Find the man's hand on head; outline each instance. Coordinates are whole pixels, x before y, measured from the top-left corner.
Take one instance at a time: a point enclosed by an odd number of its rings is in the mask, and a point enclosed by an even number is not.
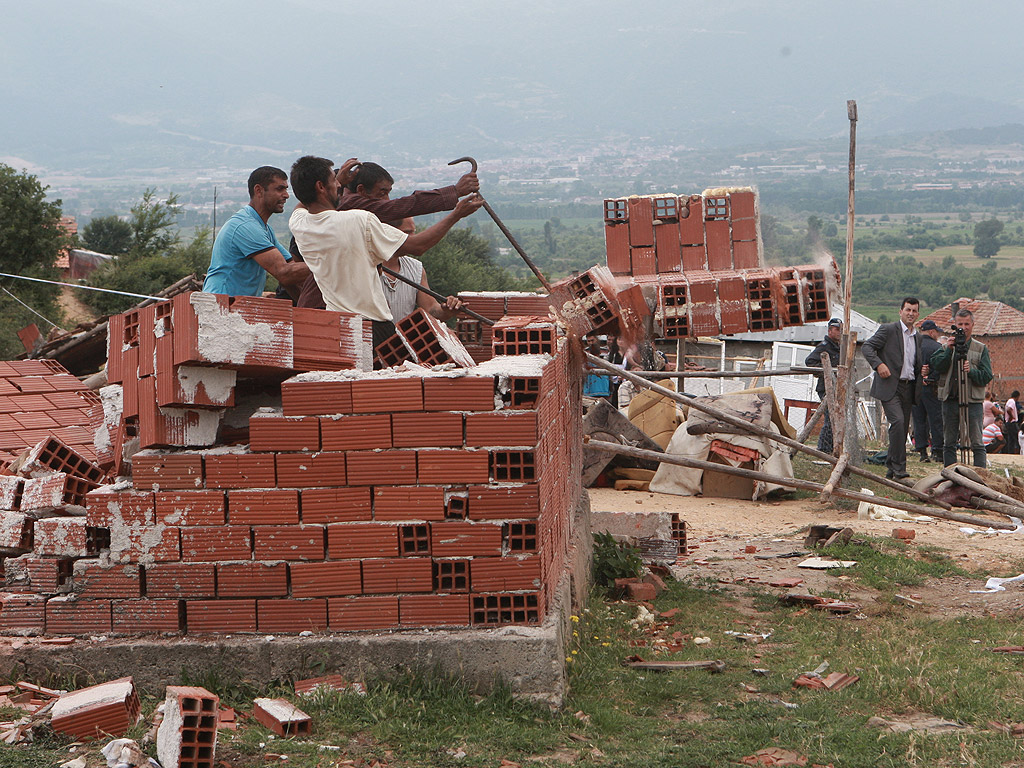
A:
[[[474,171],[464,175],[456,182],[455,186],[457,194],[461,197],[467,195],[478,192],[480,187],[477,175]]]
[[[346,188],[354,179],[356,175],[356,167],[360,162],[355,158],[350,158],[343,163],[341,167],[336,170],[336,177],[339,185]]]

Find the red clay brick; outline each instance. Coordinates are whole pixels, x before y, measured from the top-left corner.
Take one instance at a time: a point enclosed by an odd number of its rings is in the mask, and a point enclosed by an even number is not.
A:
[[[374,557],[397,557],[399,552],[398,545],[398,531],[397,526],[355,523],[327,525],[327,549],[328,557],[333,560],[354,559]]]
[[[297,634],[303,631],[319,631],[327,628],[327,601],[323,599],[268,599],[257,601],[257,625],[260,632]]]
[[[346,414],[352,412],[352,381],[297,381],[293,379],[283,382],[281,388],[283,413],[288,416]]]
[[[155,494],[151,491],[135,491],[113,492],[101,488],[89,493],[86,498],[86,518],[88,525],[95,527],[109,527],[116,521],[132,524],[151,525],[155,524]]]
[[[352,384],[352,412],[357,414],[378,413],[392,413],[402,411],[423,411],[423,390],[420,377],[388,379],[378,378],[354,380]]]
[[[47,598],[42,595],[32,594],[0,593],[0,632],[15,634],[26,634],[30,635],[43,633],[45,629],[45,604]],[[396,603],[395,623],[397,623],[397,601]]]
[[[355,487],[351,488],[321,488],[305,489],[300,491],[300,505],[302,522],[308,524],[323,524],[341,522],[369,521],[372,517],[371,510],[371,489],[367,487]]]
[[[232,525],[282,525],[299,523],[299,491],[278,489],[263,489],[261,490],[233,490],[228,492],[228,522]]]
[[[284,525],[280,526],[254,526],[253,531],[253,555],[256,560],[323,560],[325,552],[324,539],[324,527],[313,525],[297,525],[291,526]]]
[[[444,489],[440,487],[422,486],[375,486],[373,490],[373,520],[383,521],[400,520],[443,520],[445,511],[444,500]]]
[[[454,521],[431,524],[431,552],[436,557],[500,556],[502,543],[502,526],[491,524]]]
[[[255,452],[276,451],[318,451],[320,447],[320,421],[318,417],[280,417],[255,415],[249,419],[250,450]]]
[[[495,383],[493,378],[481,376],[465,376],[461,377],[430,377],[423,379],[424,411],[487,411],[495,409]]]
[[[466,445],[470,447],[491,447],[536,446],[538,439],[538,416],[536,411],[505,413],[501,412],[470,414],[466,416]]]
[[[400,623],[404,626],[470,626],[470,600],[468,595],[433,595],[404,595],[399,598]]]
[[[541,577],[541,557],[534,556],[522,558],[504,558],[478,557],[473,560],[471,566],[471,579],[472,589],[477,592],[496,592],[534,590],[539,589]]]
[[[417,462],[418,466],[417,475],[419,484],[462,484],[487,482],[489,477],[489,455],[487,451],[456,450],[427,450],[418,451]]]
[[[114,529],[111,536],[110,555],[111,561],[117,563],[144,563],[177,561],[181,559],[179,528],[170,526],[158,527],[132,525],[123,530]]]
[[[269,487],[276,484],[274,454],[214,454],[205,456],[205,473],[207,487],[224,489],[239,488]]]
[[[321,419],[322,448],[326,451],[343,451],[388,448],[392,447],[392,415],[386,414],[352,415]]]
[[[399,559],[362,560],[362,571],[363,593],[370,594],[409,592],[431,592],[433,585],[432,561],[428,558],[403,558]]]
[[[178,600],[131,599],[133,600],[115,600],[112,605],[112,631],[121,634],[144,633],[160,633],[179,632],[182,628],[180,605]]]
[[[361,569],[358,561],[347,561],[312,563],[293,563],[289,566],[292,596],[297,598],[357,595],[361,593]]]
[[[416,451],[408,450],[387,450],[379,451],[350,452],[346,454],[348,482],[352,486],[375,485],[383,480],[389,484],[400,485],[412,485],[417,483],[416,468]]]
[[[188,492],[157,492],[156,497],[156,516],[158,520],[170,524],[185,527],[193,526],[222,525],[226,524],[226,513],[225,492],[217,490],[201,490]]]
[[[347,461],[346,454],[341,452],[323,452],[314,454],[276,454],[277,478],[277,486],[285,488],[332,487],[345,485],[347,477]]]
[[[395,596],[382,596],[378,597],[341,597],[328,599],[328,625],[332,631],[346,631],[377,630],[397,627],[399,622],[399,598]]]
[[[192,563],[170,563],[166,564],[154,564],[145,568],[146,588],[146,596],[150,598],[212,598],[216,595],[215,584],[215,568],[214,564]]]
[[[461,447],[463,443],[463,417],[461,413],[437,412],[439,413],[404,413],[396,414],[392,417],[393,429],[393,446],[398,448],[437,447]]]
[[[539,490],[536,484],[514,486],[470,486],[469,491],[469,519],[478,520],[531,519],[539,516]]]
[[[256,611],[256,599],[219,599],[207,601],[186,601],[186,625],[188,633],[220,633],[257,632]]]
[[[83,599],[113,599],[136,598],[141,596],[142,585],[139,565],[102,566],[98,560],[77,560],[73,567],[73,591]]]
[[[182,560],[186,562],[214,562],[234,560],[252,560],[251,537],[250,527],[244,526],[205,526],[201,527],[182,529]]]
[[[46,625],[48,634],[84,635],[105,633],[112,630],[111,600],[77,600],[61,597],[49,599],[46,604]]]
[[[229,563],[217,565],[217,597],[280,597],[288,595],[287,566],[284,562],[272,563],[249,562],[251,563]]]

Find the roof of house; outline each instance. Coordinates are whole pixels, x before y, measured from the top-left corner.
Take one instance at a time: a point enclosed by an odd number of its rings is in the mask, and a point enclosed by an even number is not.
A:
[[[979,337],[1024,334],[1024,313],[998,301],[963,298],[958,300],[960,308],[970,310],[974,316],[974,326],[973,335]],[[951,305],[947,305],[920,319],[932,319],[940,328],[947,329],[952,326],[951,315],[952,317]]]

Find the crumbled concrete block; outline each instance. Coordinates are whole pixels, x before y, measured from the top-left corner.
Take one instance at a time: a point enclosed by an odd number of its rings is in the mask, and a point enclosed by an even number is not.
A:
[[[278,699],[256,698],[254,702],[253,714],[258,722],[281,736],[307,735],[310,731],[311,723],[311,718],[306,714],[284,699]]]
[[[157,733],[156,742],[158,759],[163,768],[208,768],[213,766],[217,738],[219,697],[200,687],[167,686],[163,717]]]
[[[51,726],[54,731],[67,734],[77,739],[91,739],[109,736],[121,736],[141,718],[140,702],[131,676],[112,681],[70,692],[61,696],[51,709]]]

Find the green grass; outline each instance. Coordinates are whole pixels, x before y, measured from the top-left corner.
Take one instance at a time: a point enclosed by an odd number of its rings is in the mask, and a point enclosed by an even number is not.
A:
[[[268,754],[288,755],[287,766],[319,768],[341,764],[407,766],[498,768],[503,758],[523,765],[601,767],[728,766],[764,747],[778,746],[809,756],[809,762],[854,768],[880,766],[1022,765],[1021,742],[987,728],[988,721],[1024,722],[1024,658],[991,653],[992,646],[1021,643],[1022,626],[1016,618],[923,618],[904,606],[888,605],[882,613],[862,621],[784,606],[762,587],[742,596],[698,583],[673,583],[655,602],[656,610],[681,609],[676,615],[648,628],[632,628],[637,606],[593,598],[590,609],[578,617],[567,653],[571,690],[566,706],[557,713],[542,705],[516,700],[504,686],[482,696],[443,674],[402,675],[370,682],[367,696],[326,691],[297,703],[314,718],[312,735],[304,739],[273,739],[268,731],[251,723],[236,732],[222,731],[217,756],[233,768],[268,765]],[[918,712],[964,722],[976,730],[947,735],[883,734],[865,725],[870,716],[892,717]],[[28,747],[0,747],[0,766],[51,767],[68,758],[67,741],[38,734],[41,740]],[[702,670],[655,673],[630,669],[622,661],[635,654],[645,659],[722,659],[728,668],[717,676]],[[792,679],[827,659],[832,670],[860,675],[859,682],[839,692],[792,688]],[[849,547],[836,554],[855,554],[879,578],[903,578],[901,549],[878,552]],[[905,572],[935,579],[958,572],[939,553],[929,552]],[[725,631],[772,632],[766,643],[737,643]],[[224,697],[237,702],[253,693],[218,681]],[[682,643],[677,651],[655,649],[657,640]],[[711,645],[695,646],[689,637],[710,636]],[[753,675],[754,667],[771,670],[766,678]],[[144,709],[148,716],[156,702],[149,700]],[[95,759],[98,744],[85,749]],[[787,710],[778,700],[798,705]]]

